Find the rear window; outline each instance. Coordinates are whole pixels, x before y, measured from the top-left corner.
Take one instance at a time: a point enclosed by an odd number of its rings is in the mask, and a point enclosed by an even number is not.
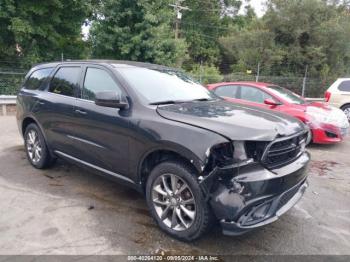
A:
[[[346,81],[341,82],[339,86],[338,85],[338,90],[341,91],[343,91],[350,92],[350,81],[348,80]]]
[[[26,89],[33,90],[37,90],[42,84],[49,76],[53,69],[54,68],[45,68],[43,69],[39,69],[33,72],[27,80],[24,85],[25,90]]]
[[[52,80],[50,84],[49,90],[50,92],[62,95],[69,96],[74,96],[75,89],[77,88],[78,82],[80,75],[81,71],[80,67],[61,67],[56,73]]]

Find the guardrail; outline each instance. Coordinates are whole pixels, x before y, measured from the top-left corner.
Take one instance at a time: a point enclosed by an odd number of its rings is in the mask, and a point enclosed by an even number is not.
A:
[[[0,95],[0,103],[2,110],[2,114],[3,116],[7,115],[7,106],[9,105],[11,106],[16,105],[16,96],[2,95]]]

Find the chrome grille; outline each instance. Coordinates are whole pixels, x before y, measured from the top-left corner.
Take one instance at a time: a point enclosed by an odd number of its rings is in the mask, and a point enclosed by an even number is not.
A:
[[[282,138],[277,139],[269,144],[266,148],[264,153],[262,157],[262,163],[270,169],[279,168],[288,164],[292,162],[305,150],[305,145],[307,140],[308,132],[304,132],[293,136]]]

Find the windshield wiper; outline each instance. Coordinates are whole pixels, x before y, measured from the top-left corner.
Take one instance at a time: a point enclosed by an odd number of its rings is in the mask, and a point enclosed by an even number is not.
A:
[[[190,102],[199,101],[211,101],[215,99],[205,98],[198,98],[200,99],[186,100],[169,100],[154,102],[150,103],[150,105],[158,105],[175,104],[186,103]]]
[[[194,99],[191,101],[211,101],[215,99],[205,98],[200,98],[198,99]]]
[[[162,101],[154,102],[150,103],[150,105],[161,105],[172,104],[176,104],[188,102],[189,101],[175,100],[164,100],[166,101]]]

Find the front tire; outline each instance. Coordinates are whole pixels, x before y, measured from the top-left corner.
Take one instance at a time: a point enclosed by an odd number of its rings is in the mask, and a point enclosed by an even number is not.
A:
[[[207,232],[211,225],[212,214],[209,206],[198,184],[195,174],[189,166],[177,161],[167,161],[159,164],[152,170],[146,185],[146,200],[153,217],[161,229],[170,235],[180,240],[187,241],[195,240]]]
[[[32,123],[27,126],[24,136],[26,154],[29,161],[34,167],[39,169],[43,169],[51,165],[54,161],[49,152],[43,135],[41,131],[37,125]]]

